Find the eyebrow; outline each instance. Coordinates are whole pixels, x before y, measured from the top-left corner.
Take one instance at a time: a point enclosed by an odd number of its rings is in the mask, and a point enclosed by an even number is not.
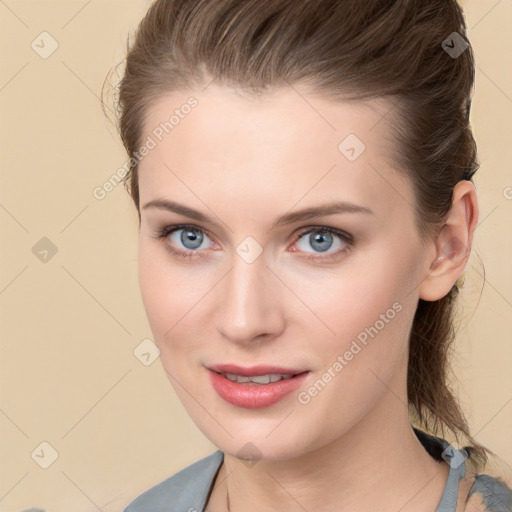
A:
[[[375,215],[374,211],[366,207],[345,201],[339,201],[311,207],[304,209],[287,213],[282,215],[276,219],[271,228],[272,229],[285,225],[329,215],[344,213],[361,213]],[[176,202],[164,199],[156,199],[149,202],[143,206],[143,210],[154,208],[161,209],[183,215],[196,220],[214,225],[218,225],[214,219],[205,214],[194,209]]]

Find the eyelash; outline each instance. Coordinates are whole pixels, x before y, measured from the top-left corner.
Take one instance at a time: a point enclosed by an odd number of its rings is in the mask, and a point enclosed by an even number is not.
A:
[[[293,243],[295,243],[305,235],[311,233],[329,233],[338,236],[341,240],[347,244],[345,248],[339,250],[324,257],[317,253],[310,256],[302,256],[307,260],[321,260],[328,261],[339,258],[343,254],[351,250],[355,244],[355,239],[349,234],[335,228],[324,226],[317,226],[305,228],[295,235]],[[176,231],[188,229],[202,234],[212,238],[207,231],[194,225],[184,224],[177,225],[167,226],[157,232],[155,238],[161,242],[166,250],[177,257],[189,260],[196,256],[203,258],[207,257],[202,250],[196,250],[182,251],[175,249],[166,242],[169,235]]]

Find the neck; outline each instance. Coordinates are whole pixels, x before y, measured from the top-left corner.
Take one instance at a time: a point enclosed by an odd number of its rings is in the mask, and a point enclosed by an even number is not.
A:
[[[450,467],[444,462],[437,462],[429,455],[415,435],[410,424],[407,406],[390,390],[366,417],[342,436],[326,444],[292,459],[275,461],[259,460],[252,466],[226,453],[223,466],[217,477],[215,507],[207,510],[238,512],[246,510],[249,501],[253,510],[301,512],[308,510],[323,512],[335,510],[356,512],[375,509],[377,503],[380,512],[433,512],[440,501]],[[229,510],[225,504],[229,495]]]

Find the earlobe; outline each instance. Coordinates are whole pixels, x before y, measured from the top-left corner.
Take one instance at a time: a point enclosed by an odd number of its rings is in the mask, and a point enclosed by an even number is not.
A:
[[[465,268],[470,255],[473,235],[478,219],[478,203],[474,184],[468,181],[461,181],[454,187],[452,206],[446,217],[444,225],[433,242],[435,246],[435,257],[427,269],[427,274],[419,288],[419,298],[428,301],[436,301],[446,296],[462,274]]]
[[[455,236],[451,236],[445,241],[438,242],[438,251],[435,259],[428,270],[428,274],[420,286],[420,298],[427,301],[435,301],[440,299],[447,295],[464,270],[470,253],[470,248],[461,240]],[[444,238],[443,233],[438,236]]]

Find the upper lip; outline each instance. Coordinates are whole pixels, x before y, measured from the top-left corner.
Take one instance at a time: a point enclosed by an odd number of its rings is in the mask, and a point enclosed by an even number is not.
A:
[[[244,367],[234,364],[218,364],[214,365],[211,365],[206,368],[218,373],[226,373],[244,376],[258,376],[270,374],[275,374],[296,375],[304,372],[308,370],[293,368],[288,368],[275,366],[259,365],[248,367]]]

